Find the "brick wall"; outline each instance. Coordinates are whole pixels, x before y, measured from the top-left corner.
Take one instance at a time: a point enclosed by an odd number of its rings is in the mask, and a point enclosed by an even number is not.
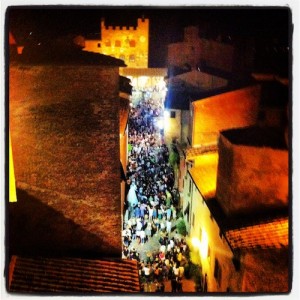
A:
[[[18,65],[11,65],[9,72],[9,120],[17,188],[24,190],[61,213],[67,218],[72,220],[86,231],[99,237],[102,242],[95,246],[96,251],[113,256],[121,256],[121,237],[120,233],[121,223],[120,192],[119,113],[118,90],[118,80],[119,76],[117,67],[92,66]],[[83,250],[86,245],[82,244]]]

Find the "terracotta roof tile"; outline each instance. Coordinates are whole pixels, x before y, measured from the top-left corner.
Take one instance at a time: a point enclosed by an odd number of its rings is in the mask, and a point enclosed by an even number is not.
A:
[[[13,257],[12,262],[14,266],[10,268],[11,272],[10,277],[9,288],[10,292],[26,293],[99,293],[108,292],[117,293],[121,292],[126,293],[139,292],[140,288],[137,265],[137,261],[125,260],[99,260],[72,258],[35,258]]]
[[[250,248],[280,248],[288,246],[288,217],[284,218],[278,218],[268,222],[264,223],[257,224],[232,230],[228,230],[225,234],[233,249],[239,248],[241,249]]]

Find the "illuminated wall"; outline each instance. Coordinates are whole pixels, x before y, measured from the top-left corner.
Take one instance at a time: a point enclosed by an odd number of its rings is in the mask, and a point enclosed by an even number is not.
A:
[[[106,67],[98,63],[94,65],[82,65],[70,64],[56,65],[52,64],[28,65],[11,64],[9,71],[9,122],[17,188],[25,191],[78,225],[88,233],[97,237],[101,242],[92,246],[95,253],[121,257],[121,235],[112,233],[120,233],[121,223],[120,176],[119,73],[118,66]],[[83,240],[82,245],[83,252],[88,246]]]
[[[119,131],[120,137],[120,159],[124,173],[125,175],[126,173],[126,169],[128,158],[128,127],[129,105],[129,96],[124,93],[120,93],[120,133]],[[123,209],[125,198],[125,182],[123,179],[121,182],[121,216],[123,216]]]
[[[106,26],[103,18],[101,21],[101,40],[86,40],[84,50],[87,51],[100,53],[124,60],[125,64],[129,67],[136,68],[147,68],[148,66],[149,31],[149,19],[143,19],[139,18],[137,21],[137,27],[127,26],[129,27],[111,26]]]
[[[191,134],[190,138],[193,148],[204,144],[217,144],[218,137],[220,131],[225,129],[243,127],[253,125],[256,123],[258,111],[260,95],[260,86],[253,86],[225,93],[200,100],[192,102],[191,106],[192,122],[192,127],[190,133]]]
[[[173,109],[171,110],[165,110],[164,113],[164,135],[165,143],[168,145],[177,140],[177,141],[181,142],[181,119],[182,111],[180,110]]]
[[[202,196],[194,183],[192,178],[188,173],[186,182],[192,181],[190,201],[189,199],[190,211],[189,213],[190,217],[190,226],[189,239],[192,245],[193,258],[196,254],[195,260],[196,262],[198,257],[202,269],[202,275],[207,274],[208,288],[208,292],[226,292],[227,288],[229,288],[233,291],[239,291],[239,287],[241,286],[241,273],[238,277],[232,261],[233,254],[223,235],[220,235],[220,228],[212,216],[210,211]]]
[[[228,215],[246,211],[248,213],[268,208],[276,208],[287,207],[288,203],[288,151],[283,149],[273,149],[268,145],[260,147],[248,145],[238,145],[231,142],[228,139],[221,135],[219,143],[219,159],[217,183],[217,190],[216,194],[221,206]]]

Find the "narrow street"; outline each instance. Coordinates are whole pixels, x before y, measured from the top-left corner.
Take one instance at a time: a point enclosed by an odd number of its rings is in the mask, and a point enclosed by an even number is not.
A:
[[[152,99],[143,99],[134,106],[132,104],[129,119],[129,141],[127,175],[127,196],[124,211],[125,211],[122,236],[123,240],[123,259],[136,259],[139,263],[139,274],[143,292],[194,292],[194,282],[184,278],[184,267],[187,263],[188,249],[185,239],[178,231],[176,225],[178,221],[178,200],[175,195],[177,191],[174,187],[174,172],[169,162],[169,148],[164,144],[163,131],[159,122],[163,113],[162,104]]]

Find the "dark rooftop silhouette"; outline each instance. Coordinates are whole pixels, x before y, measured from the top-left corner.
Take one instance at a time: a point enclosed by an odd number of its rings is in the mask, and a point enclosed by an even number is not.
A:
[[[271,127],[262,127],[254,126],[252,127],[234,129],[222,131],[221,134],[227,138],[231,142],[235,144],[251,146],[258,147],[265,147],[277,149],[287,149],[286,143],[284,137],[284,133],[282,129],[275,128]]]

